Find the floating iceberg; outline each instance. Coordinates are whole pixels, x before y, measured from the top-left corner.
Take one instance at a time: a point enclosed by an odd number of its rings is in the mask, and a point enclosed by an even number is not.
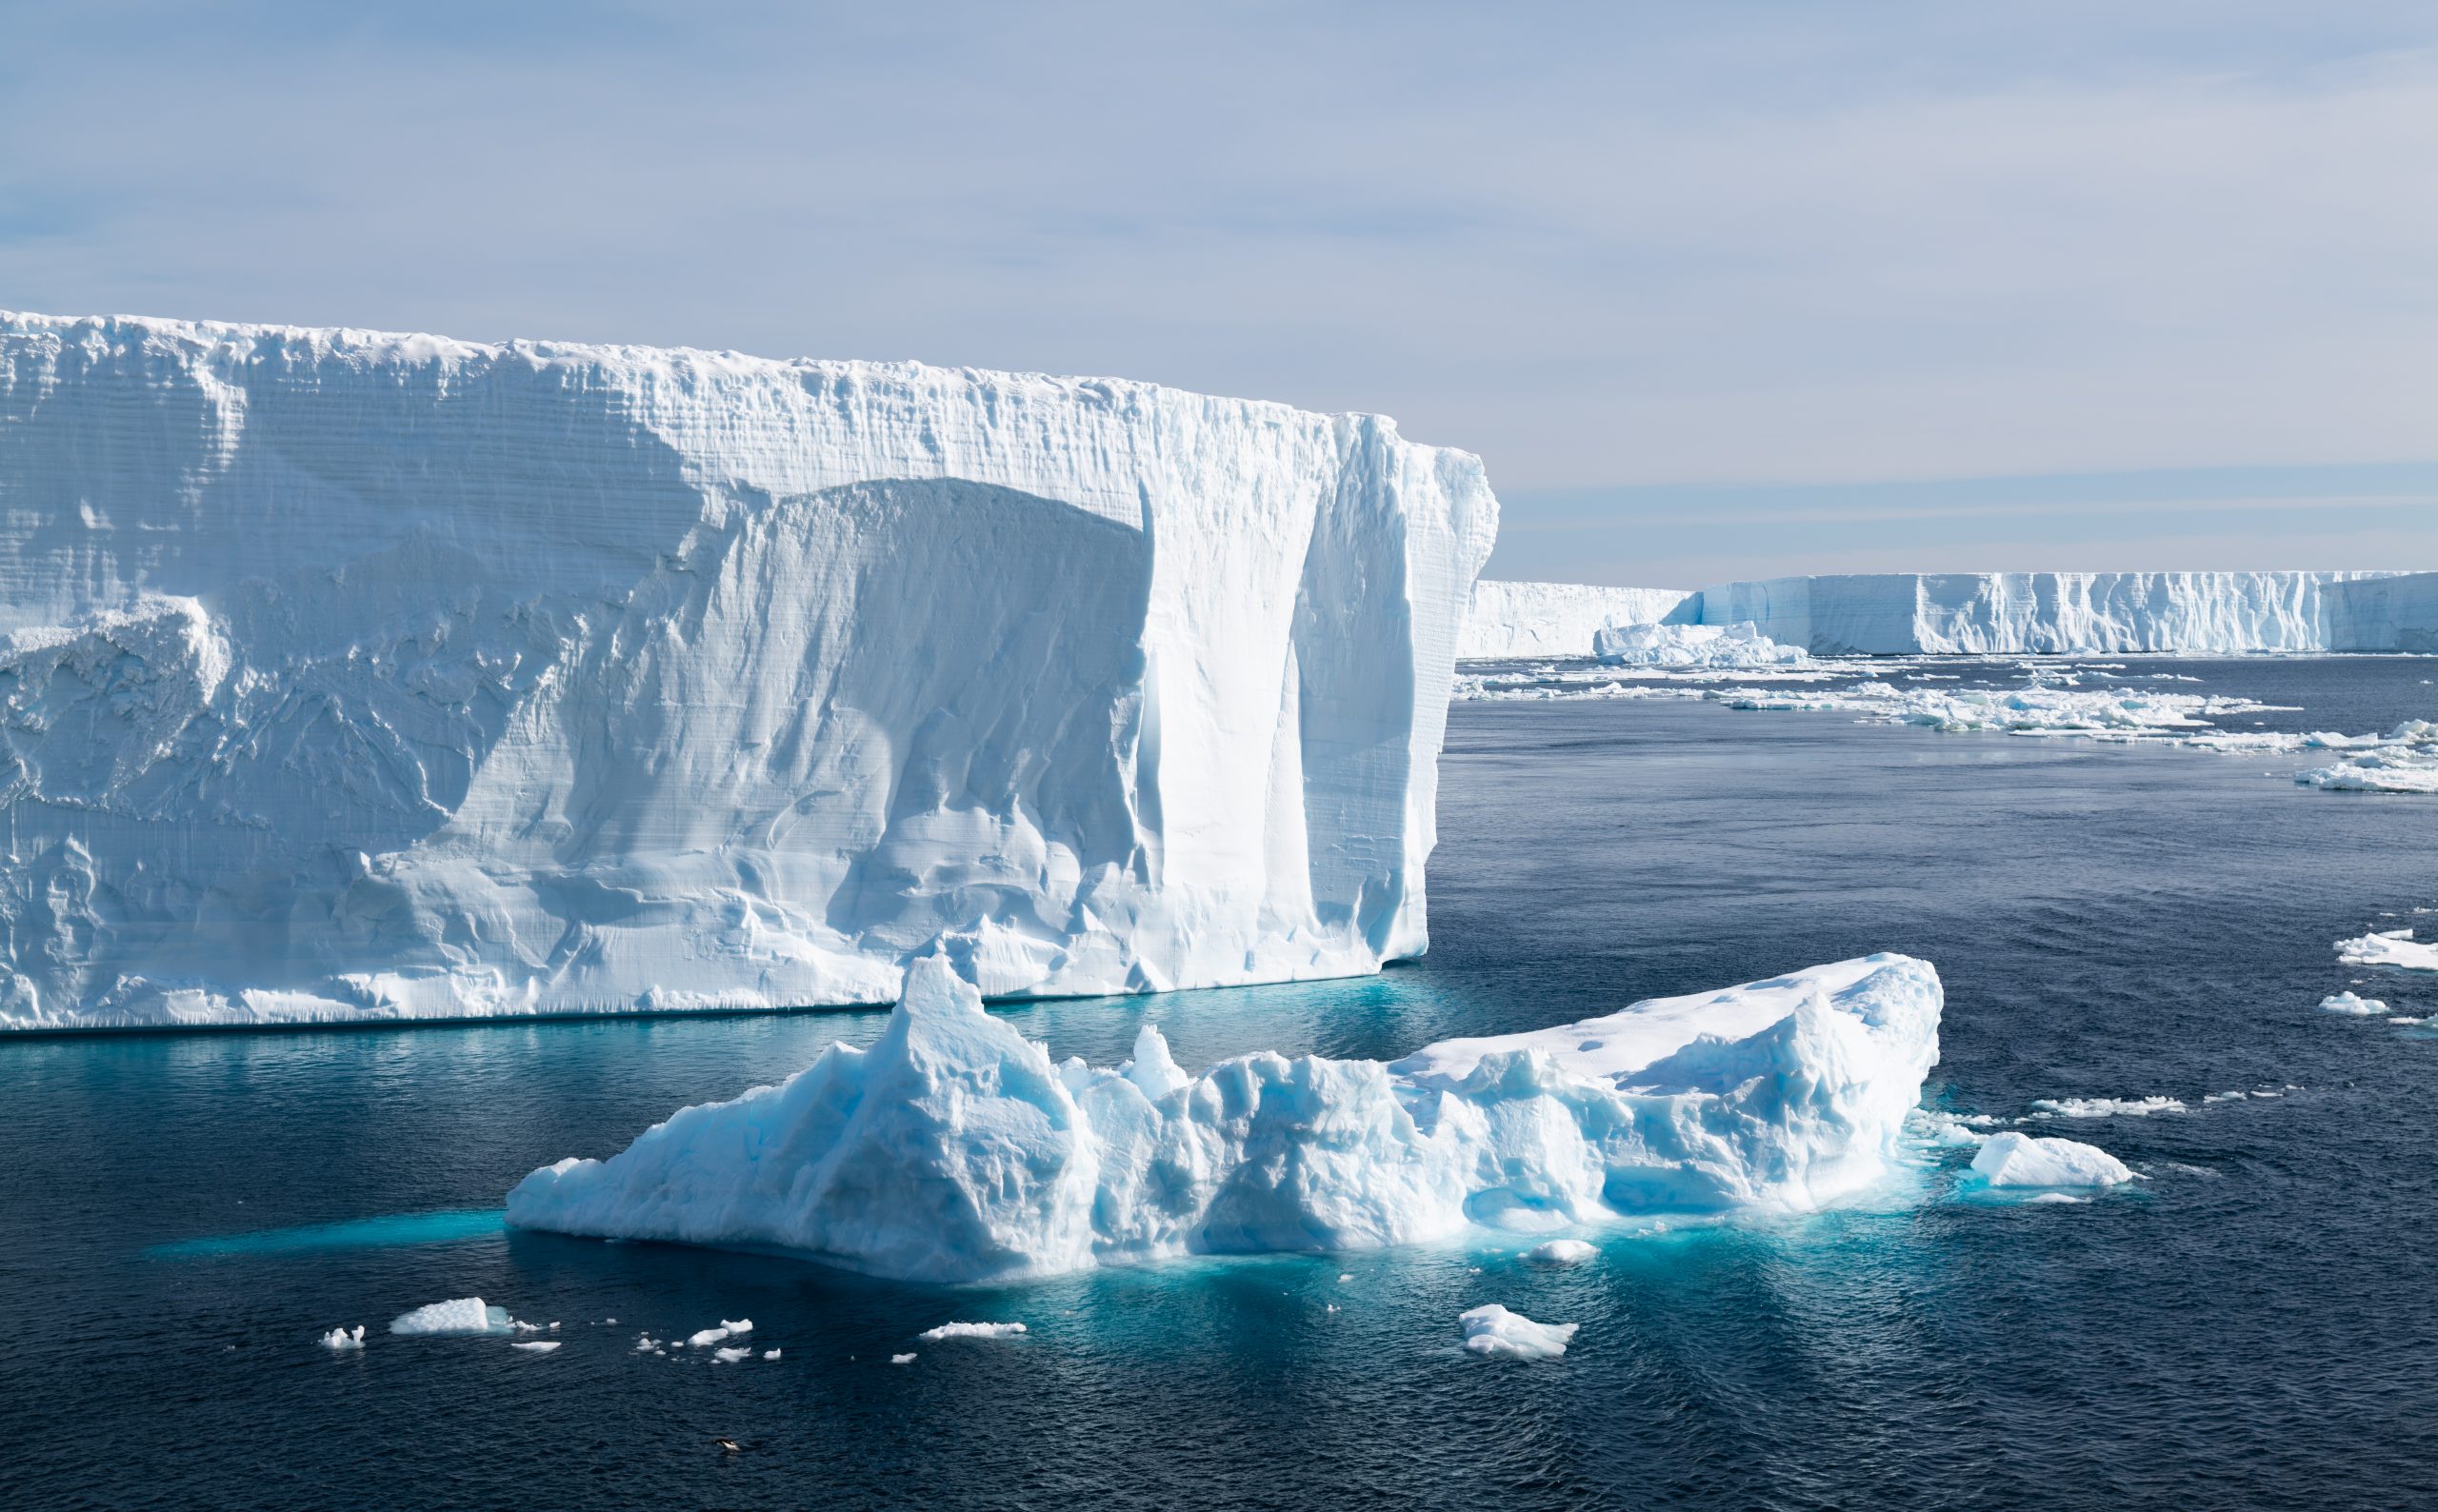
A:
[[[471,1336],[513,1334],[523,1327],[502,1307],[487,1305],[482,1298],[474,1297],[430,1303],[396,1317],[390,1325],[390,1334],[408,1336]]]
[[[1026,1323],[1017,1322],[975,1323],[966,1322],[950,1322],[924,1331],[917,1336],[920,1341],[936,1342],[963,1339],[994,1340],[1023,1335],[1028,1331]]]
[[[1543,1324],[1494,1303],[1469,1310],[1459,1316],[1458,1323],[1465,1336],[1462,1347],[1469,1352],[1490,1358],[1536,1361],[1562,1357],[1580,1325],[1572,1323]]]
[[[1529,1249],[1524,1256],[1529,1261],[1549,1264],[1573,1265],[1592,1259],[1596,1253],[1594,1246],[1581,1240],[1560,1239],[1549,1241]]]
[[[2438,944],[2415,942],[2413,928],[2376,932],[2338,942],[2335,947],[2341,964],[2381,967],[2416,972],[2438,972]]]
[[[1118,992],[1366,973],[1424,949],[1437,753],[1469,586],[1494,537],[1497,507],[1475,457],[1403,441],[1392,423],[1120,383],[881,364],[157,321],[0,315],[0,729],[10,842],[0,861],[0,1028],[56,1028],[751,1007],[888,1001],[912,955],[943,949],[993,995]]]
[[[1606,626],[1688,622],[1694,617],[1699,596],[1689,591],[1483,579],[1473,585],[1456,656],[1469,660],[1551,658],[1582,658],[1592,654],[1595,634]]]
[[[1187,1076],[1147,1026],[1131,1062],[1111,1070],[1063,1062],[982,1009],[979,994],[940,957],[917,959],[884,1033],[868,1050],[836,1044],[787,1083],[675,1114],[608,1162],[570,1159],[530,1174],[507,1198],[511,1224],[581,1235],[788,1249],[877,1274],[945,1282],[1036,1274],[1189,1253],[1356,1249],[1448,1236],[1473,1224],[1530,1232],[1644,1211],[1815,1207],[1880,1180],[1899,1154],[1904,1122],[1936,1056],[1941,984],[1928,963],[1883,954],[1709,994],[1647,1001],[1611,1015],[1528,1034],[1439,1043],[1393,1064],[1253,1053]]]
[[[2295,777],[2298,784],[2337,791],[2414,794],[2438,793],[2438,723],[2416,719],[2402,724],[2384,738],[2313,737],[2314,746],[2341,750],[2343,758],[2329,766],[2305,771]]]
[[[1754,625],[1748,622],[1728,626],[1645,625],[1610,625],[1595,633],[1592,651],[1600,662],[1612,666],[1669,667],[1769,667],[1808,666],[1812,658],[1799,647],[1781,646],[1762,635]]]
[[[2346,991],[2324,998],[2318,1005],[2321,1010],[2340,1015],[2361,1017],[2385,1016],[2388,1011],[2388,1005],[2382,1001],[2366,999],[2350,991]]]
[[[540,1354],[555,1351],[561,1347],[561,1341],[541,1341],[539,1342],[521,1342],[512,1343],[510,1347],[522,1351]]]
[[[350,1329],[342,1327],[333,1329],[322,1336],[320,1343],[323,1347],[334,1351],[360,1350],[364,1347],[365,1326],[360,1324]]]
[[[2112,1156],[2095,1146],[2068,1139],[2034,1137],[2011,1130],[1989,1137],[1972,1161],[1970,1169],[1992,1187],[2058,1188],[2106,1187],[2132,1180],[2132,1173]]]

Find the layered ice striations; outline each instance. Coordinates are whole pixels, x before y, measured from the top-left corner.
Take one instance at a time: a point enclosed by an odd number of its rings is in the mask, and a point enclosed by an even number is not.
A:
[[[532,1173],[507,1199],[511,1224],[579,1235],[786,1249],[884,1276],[949,1282],[1046,1274],[1182,1254],[1354,1249],[1444,1237],[1474,1225],[1529,1233],[1635,1212],[1815,1207],[1884,1178],[1936,1052],[1941,983],[1926,962],[1884,954],[1702,996],[1646,1001],[1614,1014],[1529,1034],[1438,1043],[1392,1064],[1253,1053],[1188,1076],[1147,1026],[1129,1062],[1111,1070],[1061,1062],[983,1009],[980,994],[940,957],[915,960],[885,1033],[869,1050],[837,1044],[787,1083],[677,1113],[608,1161],[568,1160]]]
[[[0,315],[0,725],[10,843],[0,869],[0,1027],[46,1028],[740,1007],[888,1001],[917,951],[944,949],[991,994],[1097,993],[1362,973],[1424,949],[1437,751],[1467,593],[1495,532],[1496,507],[1476,458],[1402,441],[1391,423],[1119,383],[891,365],[151,321]]]
[[[1603,627],[1654,623],[1728,627],[1749,622],[1769,640],[1821,655],[2206,653],[2438,650],[2438,574],[2322,571],[2206,572],[1855,574],[1789,577],[1715,585],[1669,601],[1659,612],[1638,600],[1601,598],[1644,591],[1544,584],[1477,584],[1463,656],[1590,656]],[[1528,637],[1510,627],[1533,625]]]

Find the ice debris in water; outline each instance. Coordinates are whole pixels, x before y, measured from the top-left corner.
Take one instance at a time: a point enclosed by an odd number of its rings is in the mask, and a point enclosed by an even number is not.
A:
[[[1469,1309],[1459,1316],[1458,1322],[1465,1336],[1462,1347],[1471,1353],[1490,1358],[1536,1361],[1562,1357],[1580,1325],[1573,1323],[1543,1324],[1500,1304],[1492,1303]]]
[[[2364,998],[2349,990],[2325,997],[2318,1005],[2324,1011],[2342,1015],[2362,1017],[2380,1016],[2389,1012],[2387,1004],[2379,1000]]]
[[[488,1305],[479,1296],[424,1304],[392,1320],[389,1331],[394,1335],[418,1336],[471,1336],[513,1334],[520,1326],[505,1308]]]
[[[1782,646],[1764,635],[1750,621],[1729,626],[1635,624],[1608,626],[1595,632],[1591,649],[1598,661],[1612,666],[1684,667],[1765,667],[1808,666],[1812,658],[1800,647]]]
[[[715,1363],[724,1363],[740,1362],[750,1357],[752,1353],[750,1347],[725,1347],[715,1350],[712,1358]]]
[[[1970,1169],[1992,1187],[2058,1188],[2109,1186],[2131,1180],[2133,1174],[2114,1157],[2093,1145],[2061,1138],[2033,1137],[2012,1130],[1990,1136],[1972,1162]]]
[[[2438,794],[2438,723],[2415,719],[2401,725],[2383,740],[2374,737],[2330,743],[2330,746],[2344,751],[2343,759],[2331,765],[2299,773],[2296,783],[2330,790],[2395,794]]]
[[[779,1360],[782,1356],[782,1350],[778,1348],[772,1348],[763,1352],[762,1358],[767,1361]]]
[[[1026,1324],[1020,1322],[1007,1323],[985,1323],[950,1322],[924,1331],[916,1336],[924,1342],[938,1342],[956,1339],[997,1339],[1025,1334],[1028,1330]]]
[[[729,1337],[751,1332],[753,1325],[750,1320],[724,1321],[716,1327],[703,1329],[689,1336],[686,1343],[688,1346],[699,1348],[714,1344]]]
[[[2140,1117],[2189,1111],[2188,1104],[2175,1098],[2160,1094],[2134,1099],[2100,1098],[2040,1099],[2032,1103],[2034,1118],[2096,1119],[2114,1117]]]
[[[1544,1243],[1526,1251],[1525,1258],[1529,1261],[1546,1263],[1571,1265],[1589,1260],[1596,1254],[1595,1246],[1584,1241],[1572,1239],[1558,1239]]]
[[[900,1354],[892,1354],[889,1361],[890,1364],[901,1366],[909,1364],[917,1359],[917,1353],[909,1352]]]
[[[535,1353],[546,1353],[556,1350],[561,1347],[561,1342],[553,1341],[516,1342],[510,1346],[515,1349]]]
[[[2438,944],[2415,942],[2412,927],[2374,932],[2338,942],[2335,947],[2341,964],[2387,967],[2399,970],[2438,972]]]
[[[365,1327],[359,1324],[351,1329],[341,1327],[332,1329],[320,1338],[320,1346],[334,1351],[358,1350],[363,1349]]]
[[[1352,1249],[1447,1237],[1471,1226],[1541,1233],[1631,1213],[1814,1208],[1885,1179],[1904,1151],[1903,1124],[1936,1056],[1941,984],[1927,962],[1882,954],[1711,993],[1643,1002],[1604,1017],[1529,1033],[1435,1044],[1392,1064],[1250,1053],[1187,1077],[1148,1025],[1131,1062],[1111,1071],[1064,1063],[984,1010],[978,991],[941,957],[917,959],[882,1037],[868,1049],[837,1044],[784,1084],[677,1112],[610,1161],[568,1160],[532,1173],[508,1196],[509,1222],[529,1228],[617,1238],[788,1248],[884,1276],[947,1282],[1035,1275],[1185,1253]]]

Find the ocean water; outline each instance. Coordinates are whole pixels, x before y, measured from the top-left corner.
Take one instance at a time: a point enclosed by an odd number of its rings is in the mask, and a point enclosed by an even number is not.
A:
[[[2359,981],[2330,943],[2438,905],[2438,800],[2319,793],[2288,780],[2308,761],[1855,726],[1847,718],[1657,702],[1459,706],[1451,713],[1428,959],[1369,981],[1007,1007],[1055,1053],[1118,1060],[1148,1016],[1189,1066],[1250,1048],[1389,1057],[1434,1038],[1531,1027],[1883,948],[1934,960],[1949,990],[1933,1106],[2018,1119],[2040,1098],[2173,1096],[2186,1114],[2027,1124],[2104,1144],[2145,1179],[2083,1204],[1989,1204],[1959,1195],[1952,1150],[1852,1207],[1806,1219],[1593,1235],[1599,1258],[1567,1272],[1528,1267],[1506,1239],[1361,1254],[1196,1262],[989,1289],[909,1287],[768,1257],[505,1232],[498,1200],[533,1164],[615,1149],[669,1110],[789,1074],[831,1039],[870,1040],[884,1015],[865,1012],[435,1028],[0,1040],[0,1507],[217,1507],[671,1505],[2070,1507],[2409,1505],[2438,1495],[2438,1195],[2428,1130],[2438,1033],[2317,1011],[2319,998]],[[2228,723],[2363,731],[2438,712],[2428,660],[2136,662],[2304,711]],[[389,1339],[388,1319],[420,1303],[474,1293],[557,1331],[548,1355],[481,1340]],[[1455,1314],[1486,1301],[1583,1326],[1564,1360],[1528,1366],[1461,1354]],[[742,1317],[781,1359],[729,1363],[630,1347]],[[1022,1339],[929,1344],[912,1336],[949,1319],[1025,1321]],[[2438,1012],[2438,980],[2363,986],[2405,1014]],[[369,1347],[333,1356],[317,1336],[360,1323]]]

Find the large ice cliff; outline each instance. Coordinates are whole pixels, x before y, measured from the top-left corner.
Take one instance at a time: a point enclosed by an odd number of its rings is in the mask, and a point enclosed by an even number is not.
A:
[[[1656,613],[1645,590],[1535,584],[1478,584],[1463,654],[1469,658],[1593,655],[1593,639],[1603,626],[1659,622],[1724,627],[1749,623],[1770,641],[1822,654],[2057,654],[2438,649],[2438,575],[2345,571],[2192,571],[2188,572],[1854,574],[1789,577],[1720,584],[1672,598]]]
[[[570,1159],[534,1172],[508,1195],[508,1220],[518,1226],[590,1236],[789,1250],[884,1276],[949,1282],[1037,1275],[1185,1254],[1362,1248],[1448,1237],[1473,1226],[1526,1233],[1641,1214],[1812,1209],[1888,1178],[1902,1153],[1903,1125],[1937,1056],[1943,987],[1928,963],[1882,954],[1713,993],[1646,1001],[1605,1016],[1524,1034],[1442,1042],[1391,1064],[1252,1053],[1187,1075],[1154,1027],[1140,1032],[1132,1060],[1113,1069],[1063,1061],[982,1009],[980,994],[938,957],[913,962],[901,1002],[870,1048],[835,1044],[787,1083],[678,1112],[607,1161]]]
[[[765,1006],[889,1001],[913,955],[937,946],[993,994],[1107,992],[1357,973],[1424,949],[1437,751],[1466,597],[1495,533],[1496,507],[1475,457],[1402,441],[1391,423],[1111,382],[875,364],[289,328],[0,314],[0,721],[8,840],[0,873],[0,1027],[28,1028]]]

